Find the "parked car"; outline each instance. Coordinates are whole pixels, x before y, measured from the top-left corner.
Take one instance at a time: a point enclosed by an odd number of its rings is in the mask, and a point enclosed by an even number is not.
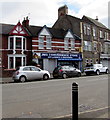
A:
[[[73,66],[69,66],[65,65],[63,66],[59,66],[54,69],[53,73],[53,77],[56,78],[60,77],[66,79],[64,78],[76,76],[80,77],[81,75],[81,71]]]
[[[49,72],[45,70],[41,70],[39,67],[31,66],[20,66],[22,67],[18,67],[14,73],[12,77],[14,81],[18,81],[25,82],[27,80],[29,80],[42,79],[46,80],[50,78],[50,73]]]
[[[84,73],[85,71],[86,75],[89,75],[95,73],[97,75],[101,74],[99,73],[104,73],[108,74],[109,72],[109,71],[108,67],[106,67],[101,64],[93,64],[93,65],[85,67]]]

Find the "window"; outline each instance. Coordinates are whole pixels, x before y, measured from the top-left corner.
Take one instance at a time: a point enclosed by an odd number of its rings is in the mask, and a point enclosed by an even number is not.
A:
[[[92,43],[89,41],[84,41],[84,50],[87,51],[92,51]]]
[[[35,67],[31,67],[31,71],[39,71],[37,72],[41,71],[39,68]]]
[[[23,38],[23,49],[26,49],[26,38]]]
[[[21,62],[21,57],[16,57],[15,60],[15,66],[17,67],[21,66],[22,62],[21,64],[22,60]]]
[[[44,49],[44,36],[39,36],[39,49]]]
[[[65,46],[65,50],[69,50],[69,46],[70,47],[72,51],[75,47],[75,43],[74,38],[65,38],[64,41]]]
[[[21,49],[22,47],[22,38],[17,37],[16,40],[16,49]]]
[[[91,29],[89,24],[84,24],[84,34],[86,35],[90,35],[91,33]]]
[[[90,25],[87,25],[87,35],[90,35],[91,34]]]
[[[46,36],[46,47],[47,49],[51,49],[51,37],[50,36]]]
[[[69,40],[70,39],[66,38],[64,39],[65,49],[66,50],[70,49],[69,48]]]
[[[13,61],[13,57],[10,57],[9,62],[9,67],[10,69],[14,67]]]
[[[100,29],[100,38],[103,38],[103,33]]]
[[[103,46],[101,42],[100,45],[100,52],[103,52]]]
[[[93,36],[96,37],[96,29],[97,28],[93,27]]]
[[[26,67],[22,70],[25,71],[30,71],[30,67]]]
[[[8,69],[14,69],[20,66],[25,66],[26,64],[26,56],[25,55],[21,56],[23,55],[9,55],[8,58]]]
[[[8,41],[8,49],[15,49],[13,50],[18,49],[22,50],[21,49],[23,50],[26,49],[26,38],[22,36],[9,36]]]
[[[110,43],[105,43],[104,46],[104,53],[106,54],[110,54]]]
[[[13,37],[11,37],[10,40],[10,49],[13,49],[13,44],[14,40],[13,42]]]
[[[71,40],[71,49],[74,49],[75,47],[75,42],[73,38],[69,39]]]
[[[97,42],[94,42],[93,45],[93,50],[96,51],[97,51]]]
[[[84,24],[84,32],[85,36],[87,32],[86,29],[86,24]]]

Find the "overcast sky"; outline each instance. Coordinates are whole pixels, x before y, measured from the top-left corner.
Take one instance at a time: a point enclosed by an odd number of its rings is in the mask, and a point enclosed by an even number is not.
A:
[[[58,8],[64,5],[67,5],[68,7],[68,14],[79,18],[82,18],[83,14],[84,15],[88,16],[94,19],[98,16],[100,23],[101,21],[104,25],[108,26],[108,4],[109,0],[1,0],[0,5],[0,23],[15,24],[20,20],[21,23],[24,18],[24,17],[29,16],[30,21],[30,25],[41,26],[48,25],[46,26],[50,27],[54,24],[58,17]]]

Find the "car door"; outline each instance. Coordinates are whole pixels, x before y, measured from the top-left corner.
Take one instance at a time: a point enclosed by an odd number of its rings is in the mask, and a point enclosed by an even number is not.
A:
[[[77,73],[76,72],[75,68],[72,66],[70,66],[70,69],[71,77],[76,76]]]
[[[67,74],[68,77],[70,73],[68,72],[70,72],[68,66],[62,66],[63,73],[65,73]]]
[[[35,69],[37,68],[33,67],[35,66],[31,67],[31,74],[33,81],[35,79],[39,79],[39,71]]]
[[[31,67],[32,75],[33,79],[39,79],[43,78],[42,72],[40,68],[35,67]]]
[[[24,67],[23,70],[23,75],[25,75],[28,80],[31,80],[32,78],[31,71],[30,67]]]

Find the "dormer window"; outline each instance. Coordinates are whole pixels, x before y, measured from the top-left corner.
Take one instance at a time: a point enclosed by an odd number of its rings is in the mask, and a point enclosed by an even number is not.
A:
[[[46,47],[47,49],[51,49],[51,37],[50,36],[46,36]]]
[[[38,42],[39,40],[39,49],[44,49],[44,36],[39,36],[38,40],[39,38]]]
[[[47,49],[51,49],[51,40],[52,36],[50,32],[46,26],[45,25],[39,34],[38,39],[39,44],[38,42],[38,48],[41,49],[45,49],[43,48]]]
[[[70,49],[69,48],[69,40],[70,39],[66,38],[64,39],[65,49],[66,50]]]
[[[69,29],[64,39],[64,42],[65,50],[71,50],[69,49],[74,50],[75,48],[75,42],[74,37],[71,31]]]

